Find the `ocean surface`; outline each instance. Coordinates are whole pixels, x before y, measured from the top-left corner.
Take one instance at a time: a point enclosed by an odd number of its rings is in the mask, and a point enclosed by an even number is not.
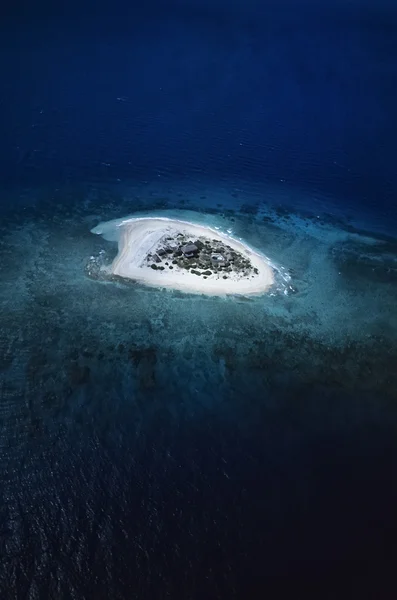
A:
[[[65,8],[17,3],[3,10],[0,26],[0,599],[113,600],[189,600],[292,597],[393,599],[397,593],[393,572],[397,556],[397,17],[392,4],[364,2],[181,2],[149,2],[141,10],[124,4],[71,3]],[[230,232],[268,257],[277,268],[275,286],[264,296],[216,298],[143,287],[130,281],[107,281],[89,265],[108,265],[116,255],[117,245],[91,233],[97,223],[129,215],[182,218]]]

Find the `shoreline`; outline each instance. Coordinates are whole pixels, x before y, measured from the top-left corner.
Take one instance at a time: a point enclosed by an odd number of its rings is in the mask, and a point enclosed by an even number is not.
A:
[[[118,241],[118,253],[112,264],[107,269],[108,273],[136,281],[146,285],[208,295],[260,295],[266,293],[274,282],[274,273],[269,261],[243,242],[213,228],[186,221],[164,217],[132,217],[101,223],[91,231],[96,234],[101,234],[107,239]],[[182,235],[194,242],[195,239],[210,240],[214,243],[225,245],[240,256],[252,266],[249,276],[245,276],[230,269],[226,272],[222,271],[206,276],[195,271],[180,268],[176,265],[171,266],[166,262],[167,267],[148,266],[148,256],[155,254],[158,247],[164,239],[173,240]]]

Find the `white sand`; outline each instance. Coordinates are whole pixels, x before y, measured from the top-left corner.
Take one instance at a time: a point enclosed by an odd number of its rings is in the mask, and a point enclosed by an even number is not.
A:
[[[107,239],[118,240],[118,254],[109,269],[110,273],[152,286],[176,289],[187,292],[214,295],[253,295],[264,294],[274,282],[273,270],[267,259],[256,252],[240,241],[209,227],[201,226],[185,221],[156,217],[152,218],[130,218],[102,223],[93,229],[93,233],[101,234]],[[163,271],[152,269],[147,261],[148,254],[155,251],[161,239],[165,236],[175,236],[180,232],[193,241],[200,237],[219,240],[226,244],[249,259],[253,267],[259,272],[248,277],[236,272],[227,273],[227,279],[223,279],[223,271],[219,275],[214,273],[205,279],[173,264],[173,271],[167,268]]]

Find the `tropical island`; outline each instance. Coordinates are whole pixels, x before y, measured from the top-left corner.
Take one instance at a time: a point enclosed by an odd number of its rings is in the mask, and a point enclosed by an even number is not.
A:
[[[215,295],[244,294],[242,295],[261,294],[267,291],[274,282],[273,270],[268,259],[252,249],[241,241],[212,228],[185,221],[160,217],[132,218],[99,223],[92,231],[118,243],[118,254],[110,266],[105,268],[108,274],[140,282],[147,285],[176,289],[188,292]]]

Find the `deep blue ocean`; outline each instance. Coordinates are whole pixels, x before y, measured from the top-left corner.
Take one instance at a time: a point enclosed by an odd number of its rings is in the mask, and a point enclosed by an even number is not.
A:
[[[331,2],[151,0],[145,4],[72,2],[64,6],[14,3],[0,12],[0,599],[119,600],[293,598],[396,598],[397,544],[397,9],[392,3],[351,0]],[[265,253],[280,270],[274,290],[261,297],[210,297],[146,287],[129,281],[108,281],[88,275],[89,260],[109,265],[117,251],[116,245],[90,232],[99,223],[128,215],[159,215],[189,219],[227,231]]]

